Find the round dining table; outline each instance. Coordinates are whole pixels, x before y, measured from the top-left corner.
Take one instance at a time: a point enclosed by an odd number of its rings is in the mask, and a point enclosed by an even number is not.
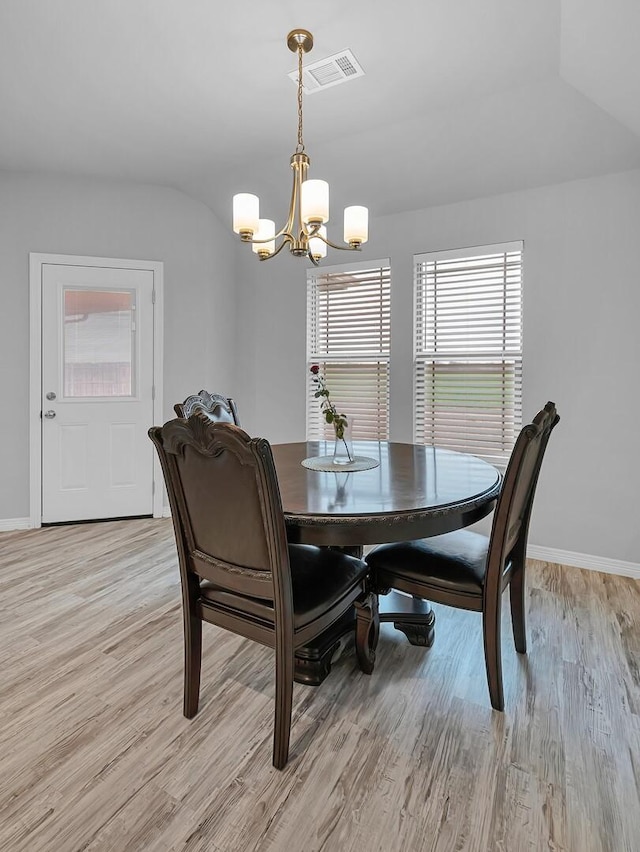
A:
[[[366,470],[349,471],[337,465],[326,471],[312,470],[302,464],[303,460],[332,454],[332,442],[312,441],[272,445],[289,542],[338,548],[354,556],[361,556],[366,545],[415,539],[438,535],[468,526],[483,518],[493,510],[501,486],[501,474],[492,465],[472,455],[430,446],[382,441],[354,441],[355,458],[366,458],[377,465]],[[393,621],[395,626],[404,633],[412,644],[430,646],[434,640],[435,616],[429,602],[395,592],[380,597],[380,621]],[[296,652],[296,681],[318,685],[329,673],[332,661],[337,658],[353,628],[354,616],[349,613],[311,645]]]

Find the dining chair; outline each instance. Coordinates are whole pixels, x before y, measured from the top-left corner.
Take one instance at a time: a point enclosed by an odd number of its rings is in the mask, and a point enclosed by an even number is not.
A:
[[[357,659],[361,670],[369,675],[373,669],[378,631],[377,598],[367,589],[367,563],[337,550],[287,543],[284,517],[271,447],[265,438],[252,438],[236,425],[213,422],[198,410],[187,419],[176,419],[148,431],[159,455],[171,506],[181,579],[184,634],[184,715],[191,719],[198,711],[201,667],[202,627],[203,620],[275,649],[275,706],[273,764],[278,770],[286,765],[289,750],[295,649],[308,644],[355,605]]]
[[[482,612],[485,661],[491,704],[497,710],[504,710],[500,630],[502,593],[509,585],[513,636],[518,653],[526,653],[525,592],[526,545],[534,495],[543,457],[550,434],[559,420],[554,403],[548,402],[530,423],[522,429],[515,443],[504,477],[494,513],[490,537],[465,529],[424,539],[379,545],[365,557],[371,569],[373,587],[380,595],[395,589],[414,596],[458,608]]]
[[[197,410],[204,412],[212,421],[233,423],[240,427],[240,422],[235,402],[232,398],[228,398],[216,393],[210,393],[203,389],[196,394],[188,396],[183,402],[174,404],[174,411],[178,417],[187,418]]]

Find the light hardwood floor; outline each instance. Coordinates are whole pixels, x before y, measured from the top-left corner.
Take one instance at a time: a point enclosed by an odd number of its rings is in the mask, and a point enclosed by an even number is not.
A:
[[[429,651],[413,647],[389,625],[383,626],[375,672],[370,678],[358,672],[353,653],[343,656],[321,688],[295,686],[291,761],[282,773],[272,769],[273,652],[206,624],[200,714],[190,722],[182,717],[182,635],[178,573],[170,521],[133,520],[0,534],[0,848],[5,852],[146,851],[283,852],[400,850],[630,852],[640,851],[640,586],[633,580],[534,562],[529,573],[529,655],[516,656],[506,613],[503,626],[506,711],[491,711],[485,679],[479,615],[437,608],[436,645]]]

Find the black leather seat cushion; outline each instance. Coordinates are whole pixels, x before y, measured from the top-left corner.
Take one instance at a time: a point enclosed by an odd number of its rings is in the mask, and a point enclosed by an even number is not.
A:
[[[302,628],[326,612],[327,608],[347,598],[354,599],[361,590],[361,584],[368,572],[368,565],[361,560],[333,550],[306,545],[288,545],[291,568],[294,615],[294,629]],[[271,602],[238,594],[220,589],[208,581],[203,581],[200,587],[202,600],[221,605],[229,609],[251,614],[262,620],[273,623],[275,611]]]
[[[468,530],[461,530],[450,533],[418,540],[386,544],[377,547],[366,556],[367,563],[375,571],[378,584],[394,587],[394,578],[404,578],[409,581],[440,588],[445,591],[458,591],[470,594],[481,594],[483,588],[489,539],[485,536]]]

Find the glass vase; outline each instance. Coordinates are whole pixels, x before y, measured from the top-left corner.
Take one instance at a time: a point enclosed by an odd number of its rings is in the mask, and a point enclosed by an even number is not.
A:
[[[347,465],[353,462],[354,458],[352,436],[353,422],[353,418],[348,417],[346,424],[339,428],[334,426],[335,436],[333,459],[333,463],[337,465]]]

